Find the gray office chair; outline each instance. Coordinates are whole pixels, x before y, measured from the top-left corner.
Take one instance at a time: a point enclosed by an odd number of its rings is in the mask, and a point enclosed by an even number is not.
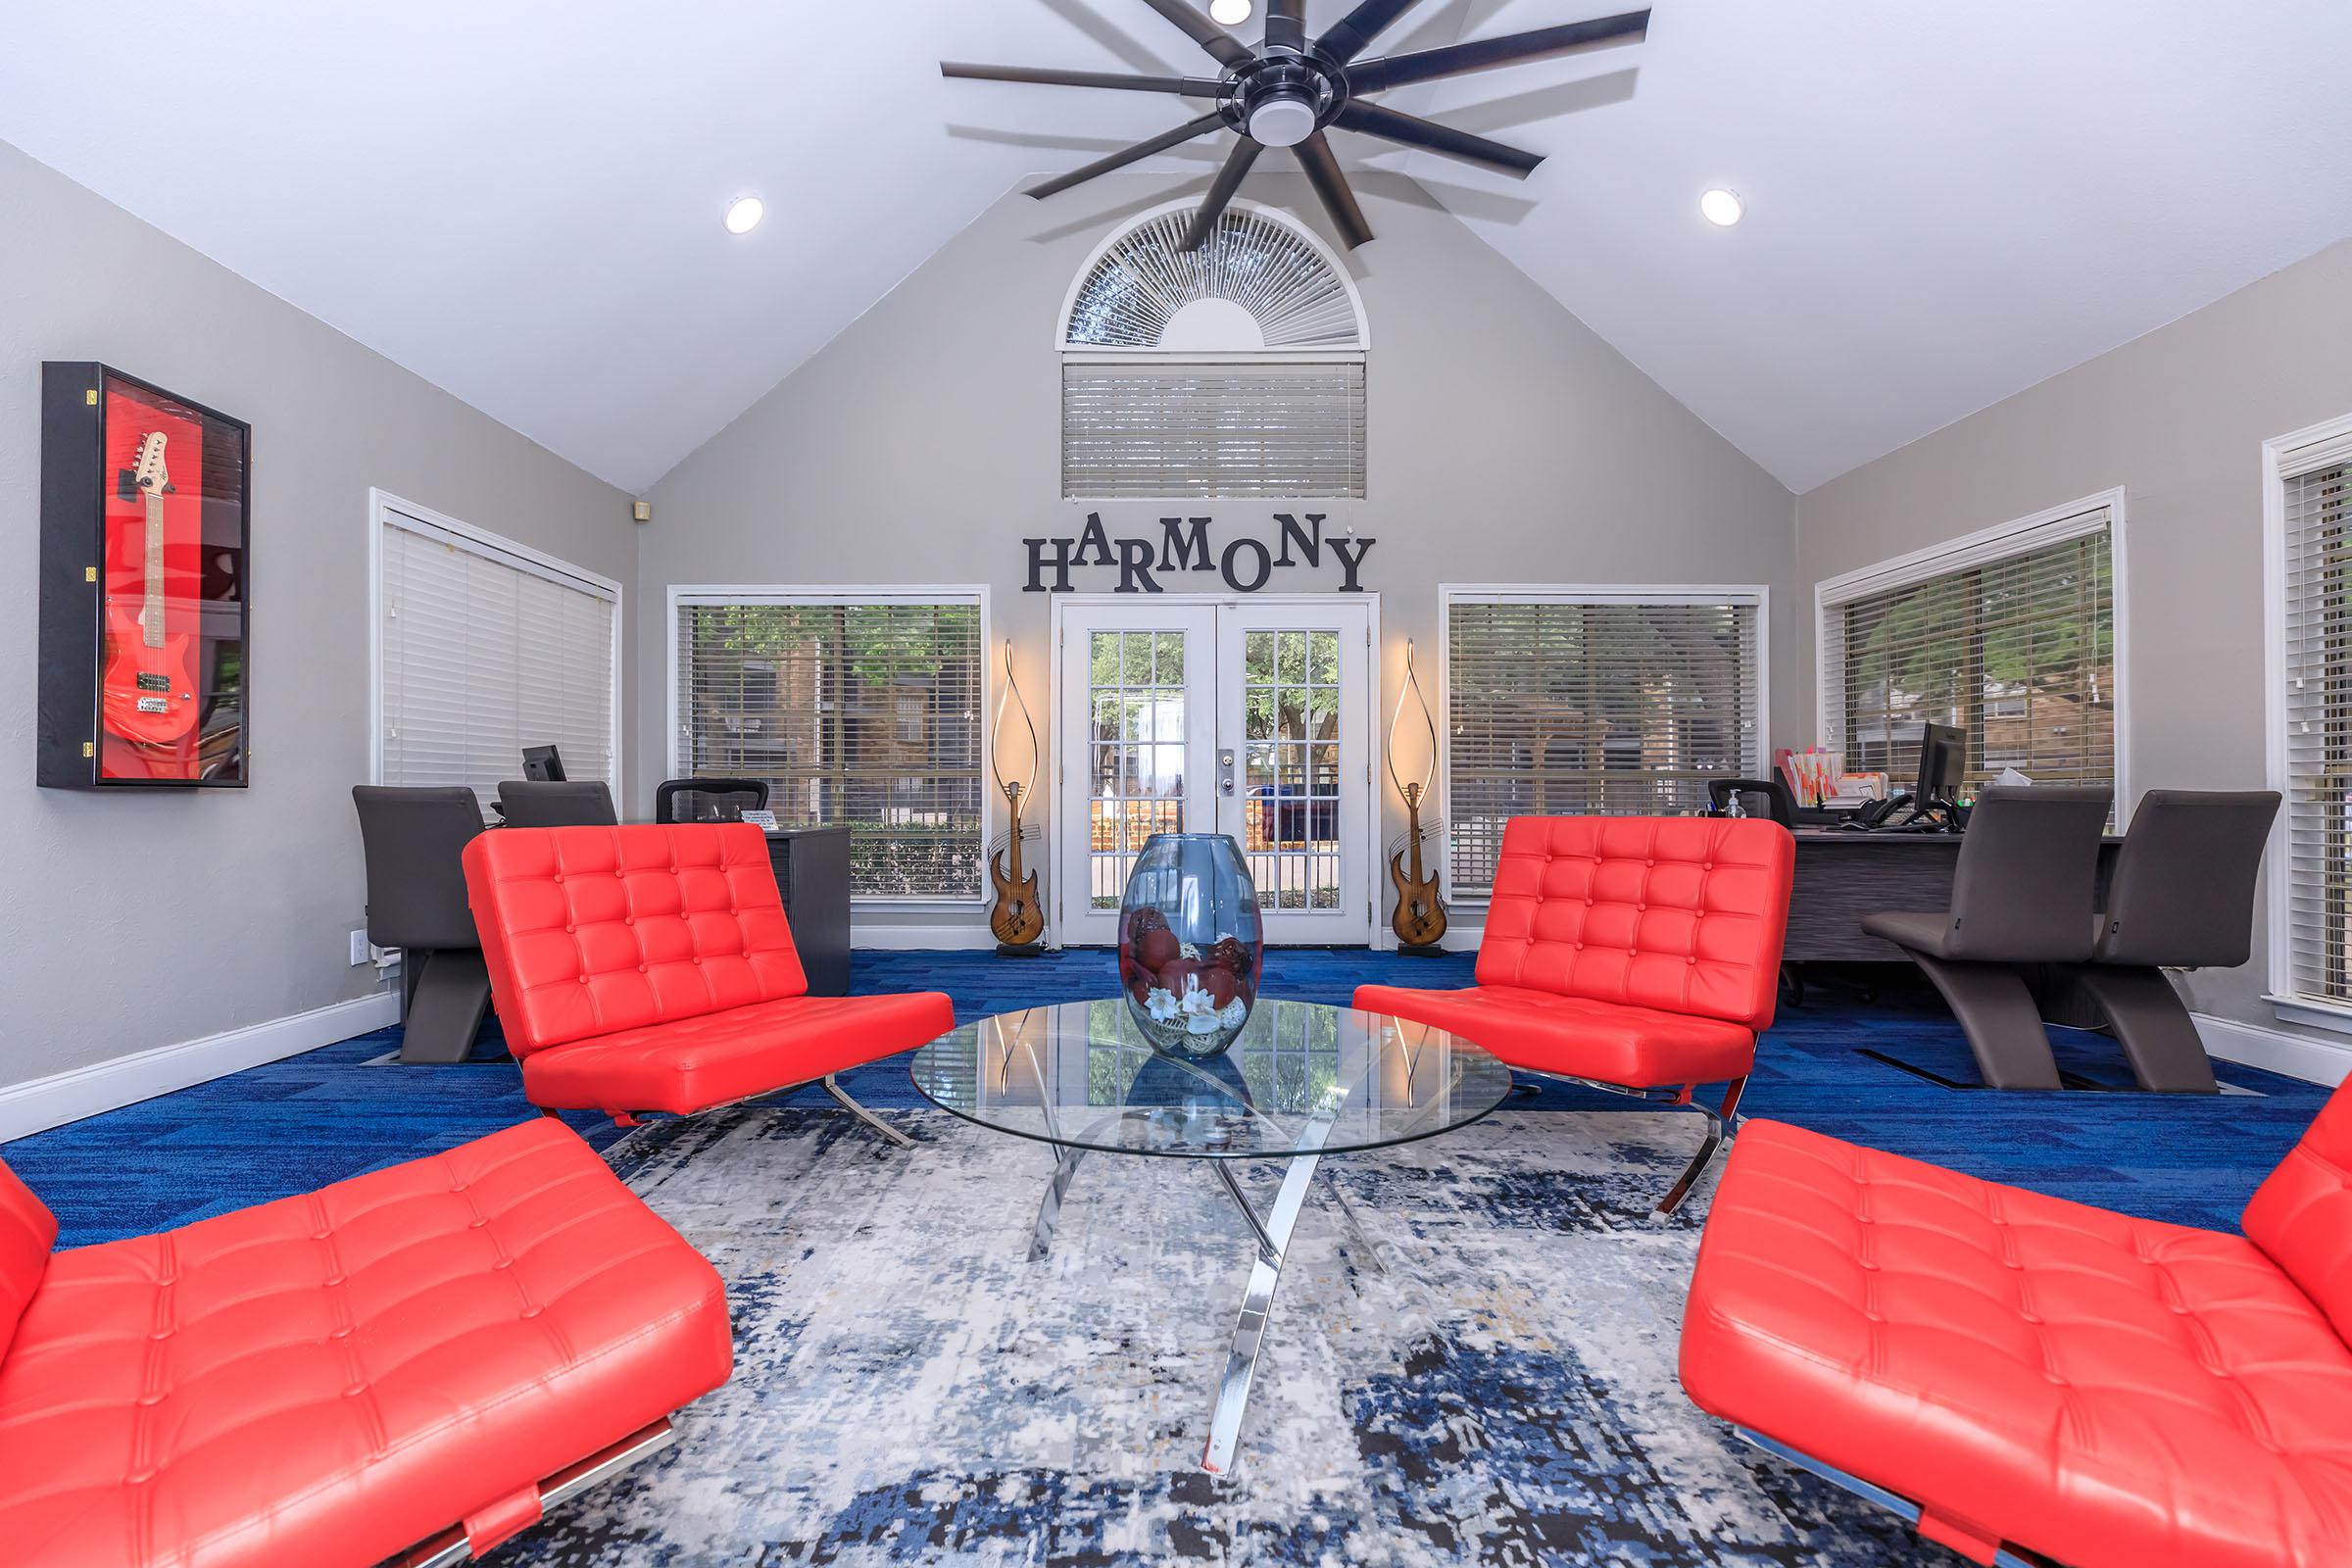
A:
[[[466,787],[421,788],[355,786],[353,796],[361,826],[367,882],[368,937],[378,946],[404,950],[403,1040],[399,1058],[405,1063],[451,1063],[467,1058],[491,1002],[490,987],[460,863],[464,846],[484,829],[476,795]]]
[[[738,820],[745,809],[766,809],[770,788],[764,780],[721,777],[670,779],[656,787],[655,823]]]
[[[506,827],[550,827],[579,825],[616,825],[617,817],[609,788],[602,780],[539,781],[508,780],[498,786],[498,804]]]
[[[2213,792],[2155,790],[2142,796],[2118,855],[2089,962],[2064,967],[2053,980],[2089,1000],[2116,1039],[2142,1089],[2170,1092],[2219,1092],[2211,1064],[2185,1005],[2161,967],[2235,967],[2250,957],[2254,896],[2260,865],[2281,796],[2272,791]]]
[[[1933,913],[1877,912],[1863,916],[1862,929],[1901,948],[1940,991],[1961,1023],[1987,1087],[2054,1089],[2062,1087],[2040,1012],[2019,965],[2082,962],[2093,954],[2098,857],[2113,791],[2102,787],[1989,787],[1978,799],[1961,845],[1949,909]]]

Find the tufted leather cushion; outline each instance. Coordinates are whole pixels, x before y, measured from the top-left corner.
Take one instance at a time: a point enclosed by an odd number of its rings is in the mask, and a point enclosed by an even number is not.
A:
[[[1431,991],[1366,984],[1352,998],[1355,1008],[1413,1019],[1456,1033],[1514,1067],[1641,1088],[1723,1081],[1747,1075],[1755,1055],[1755,1037],[1745,1026],[1717,1019],[1501,986]]]
[[[522,1064],[525,1091],[532,1102],[547,1107],[600,1109],[612,1113],[648,1111],[690,1112],[801,1083],[922,1045],[954,1028],[954,1004],[943,993],[915,993],[850,998],[789,998],[584,1041],[532,1054]]]
[[[470,903],[507,1043],[517,1057],[564,1043],[804,994],[807,988],[760,828],[737,823],[503,829],[482,834],[467,845],[463,858]]]
[[[2249,1240],[2262,1249],[2328,1315],[2338,1334],[2352,1341],[2352,1199],[2346,1188],[2352,1181],[2352,1079],[2337,1088],[2303,1137],[2256,1192],[2240,1221]]]
[[[1772,1023],[1795,847],[1789,831],[1763,819],[1573,817],[1513,817],[1506,826],[1476,969],[1479,985],[1518,988],[1726,1020],[1759,1033]]]
[[[552,1121],[533,1121],[439,1155],[164,1234],[57,1253],[0,1370],[0,1557],[16,1568],[170,1564],[173,1568],[368,1565],[470,1516],[511,1520],[516,1494],[723,1383],[732,1363],[723,1287],[711,1267],[623,1187],[580,1139]]]
[[[1752,1121],[1740,1134],[1705,1231],[1682,1327],[1681,1380],[1700,1406],[1924,1505],[1923,1533],[1989,1563],[1992,1544],[2005,1540],[2082,1568],[2316,1568],[2352,1559],[2352,1355],[2325,1315],[2248,1240],[2150,1222],[1993,1184],[1772,1122]]]
[[[0,1163],[0,1356],[5,1356],[18,1322],[44,1276],[59,1229],[54,1216],[5,1165]]]

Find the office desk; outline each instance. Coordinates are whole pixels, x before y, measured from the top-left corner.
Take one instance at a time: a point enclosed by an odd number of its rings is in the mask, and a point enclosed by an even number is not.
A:
[[[769,857],[795,945],[812,996],[843,996],[849,994],[851,967],[850,830],[846,827],[781,829],[765,834]]]
[[[1962,836],[1942,833],[1856,832],[1838,828],[1801,827],[1794,830],[1796,858],[1785,956],[1788,961],[1908,961],[1900,950],[1860,930],[1860,917],[1873,911],[1927,911],[1948,908]],[[2107,838],[2100,854],[2098,884],[2102,898],[2120,837]]]

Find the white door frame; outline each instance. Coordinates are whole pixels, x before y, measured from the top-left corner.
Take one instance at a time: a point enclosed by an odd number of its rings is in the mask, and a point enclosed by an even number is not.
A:
[[[1054,917],[1049,926],[1049,946],[1061,947],[1063,893],[1075,873],[1065,863],[1066,835],[1057,816],[1067,761],[1062,732],[1064,613],[1069,607],[1113,607],[1148,600],[1215,608],[1253,605],[1323,606],[1337,599],[1367,607],[1369,646],[1360,718],[1367,741],[1363,841],[1367,885],[1363,941],[1378,948],[1383,924],[1377,919],[1385,861],[1383,829],[1386,802],[1377,785],[1385,760],[1386,735],[1381,723],[1384,667],[1380,595],[1375,591],[1345,595],[1328,592],[1285,592],[1127,595],[1106,592],[1052,594],[1048,731],[1054,773],[1052,794],[1056,813],[1046,822]]]

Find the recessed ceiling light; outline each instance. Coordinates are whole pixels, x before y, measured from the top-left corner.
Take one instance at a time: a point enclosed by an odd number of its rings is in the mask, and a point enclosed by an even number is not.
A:
[[[1727,227],[1738,223],[1744,215],[1744,201],[1735,192],[1725,188],[1710,188],[1702,193],[1699,202],[1700,213],[1713,224]]]
[[[749,232],[760,222],[764,213],[763,201],[755,196],[745,196],[737,199],[728,206],[723,220],[725,228],[729,233],[741,235]]]
[[[1252,13],[1252,0],[1210,0],[1208,11],[1212,20],[1226,26],[1239,25],[1249,21]]]

